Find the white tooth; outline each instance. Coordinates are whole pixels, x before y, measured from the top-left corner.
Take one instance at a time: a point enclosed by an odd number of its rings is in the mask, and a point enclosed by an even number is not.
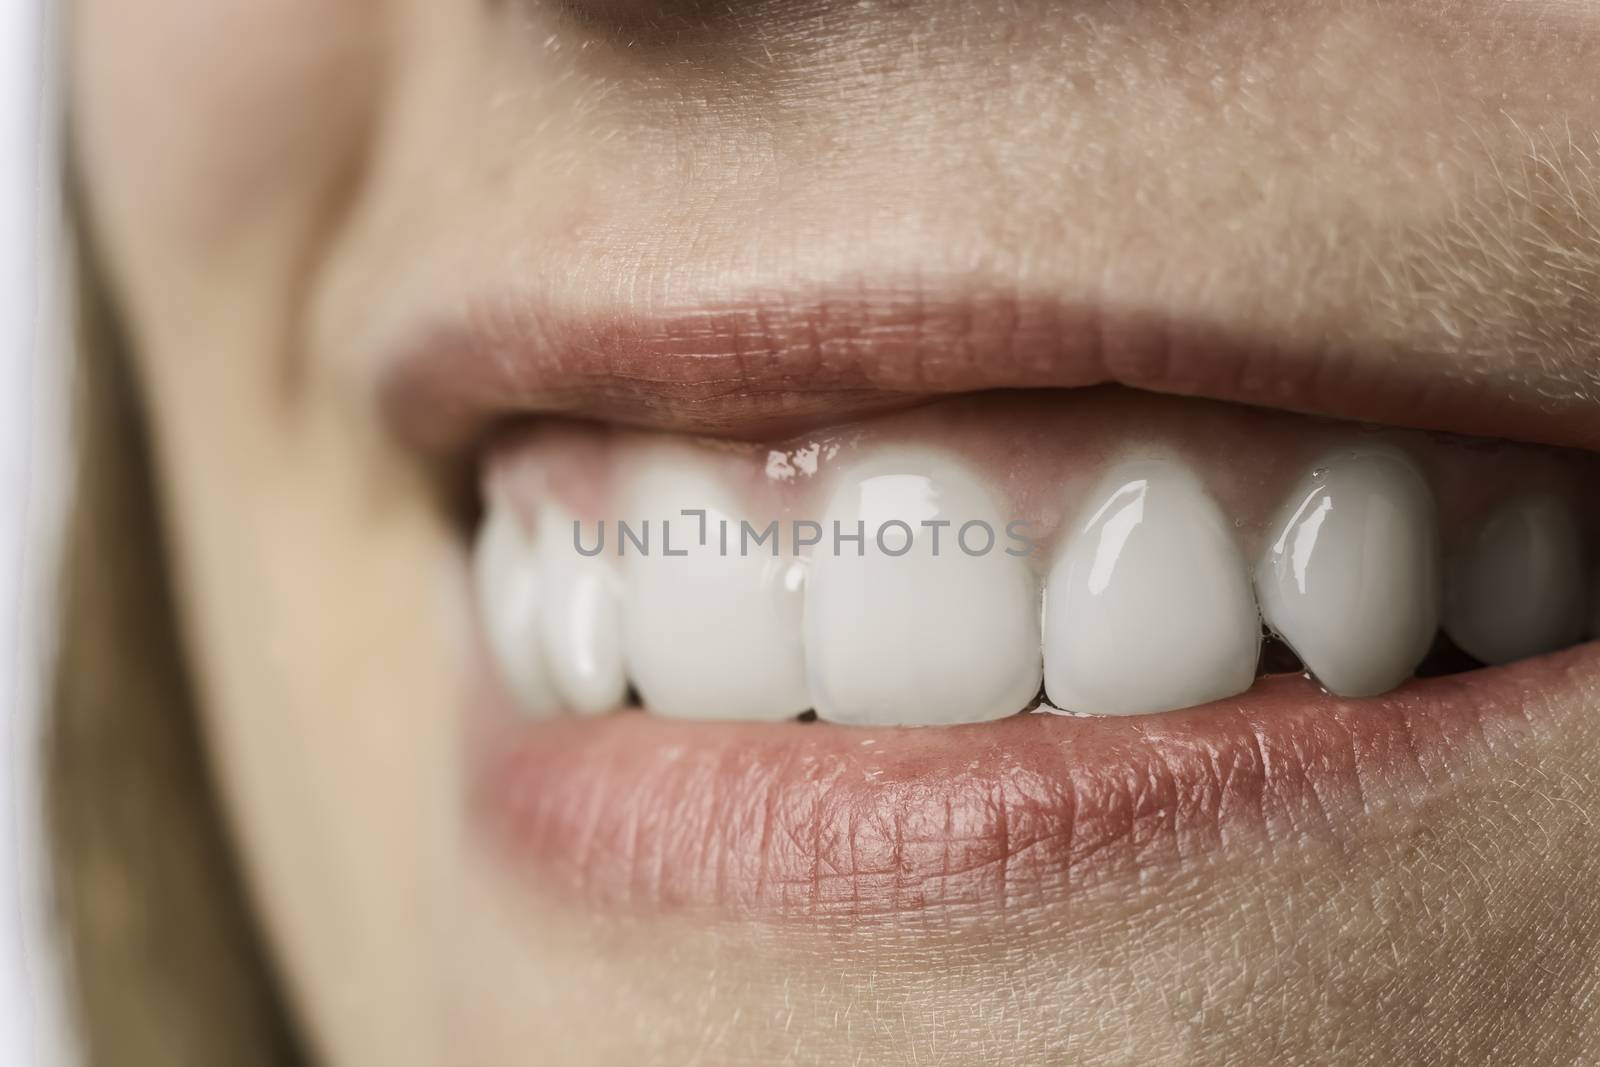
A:
[[[1270,529],[1267,550],[1255,577],[1264,620],[1290,645],[1326,689],[1343,697],[1375,696],[1398,686],[1412,674],[1433,643],[1438,623],[1439,578],[1435,504],[1426,480],[1404,455],[1388,449],[1370,447],[1329,456],[1297,488]]]
[[[1007,519],[988,492],[961,467],[936,455],[910,449],[880,456],[844,476],[822,517],[823,541],[815,548],[805,594],[804,628],[807,666],[818,717],[835,722],[884,725],[940,724],[989,720],[1019,712],[1037,696],[1041,677],[1038,588],[1024,560],[1007,552],[1023,550],[1019,541],[1008,538]],[[985,522],[995,537],[987,553],[970,555],[957,543],[961,527]],[[847,537],[862,523],[865,541],[861,555],[852,541],[834,545],[834,522]],[[988,543],[982,526],[968,529],[967,548],[976,553]],[[886,527],[881,546],[876,535],[889,520],[907,525]],[[911,545],[903,555],[890,555],[904,547],[909,526]]]
[[[766,523],[748,519],[728,487],[706,465],[712,461],[692,450],[661,447],[630,480],[627,511],[634,525],[649,520],[650,555],[639,554],[630,543],[624,555],[625,627],[628,671],[648,711],[669,717],[729,720],[783,720],[810,709],[800,632],[802,562],[792,555],[789,540],[747,541],[741,522],[748,520],[752,538],[764,532]],[[700,517],[682,515],[682,509],[705,509],[704,545]],[[672,556],[664,554],[663,521],[670,536]],[[727,523],[727,551],[723,551],[722,523]],[[781,523],[776,536],[787,538],[787,528]]]
[[[1247,567],[1226,518],[1186,466],[1164,459],[1121,464],[1100,484],[1053,565],[1045,588],[1044,673],[1046,694],[1051,704],[1068,711],[1127,716],[1183,708],[1244,692],[1253,684],[1262,630]]]
[[[1521,497],[1502,506],[1484,524],[1461,558],[1452,566],[1446,592],[1445,630],[1460,648],[1486,664],[1502,664],[1576,644],[1584,630],[1586,601],[1584,548],[1575,512],[1564,500],[1544,494]]]
[[[566,708],[581,714],[598,714],[618,708],[625,698],[627,686],[623,663],[619,584],[614,570],[600,557],[587,557],[576,551],[572,516],[552,507],[541,516],[540,528],[547,579],[541,624],[546,658],[555,686]]]
[[[472,563],[475,586],[488,647],[510,692],[527,714],[538,717],[554,714],[561,704],[548,670],[541,635],[540,619],[545,590],[545,562],[509,508],[493,502],[477,534]]]

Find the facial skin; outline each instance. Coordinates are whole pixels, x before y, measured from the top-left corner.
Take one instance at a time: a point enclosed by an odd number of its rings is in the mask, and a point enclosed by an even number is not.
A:
[[[915,2],[550,2],[107,0],[77,4],[72,23],[73,126],[93,227],[138,352],[207,732],[250,879],[300,1019],[332,1065],[875,1063],[1566,1062],[1599,1058],[1600,690],[1583,683],[1554,712],[1428,772],[1450,785],[1418,807],[1373,811],[1266,846],[1247,841],[1151,878],[1114,880],[994,924],[939,917],[793,925],[587,912],[516,886],[462,814],[463,540],[432,458],[398,442],[380,416],[376,359],[411,305],[444,306],[509,276],[573,308],[639,292],[664,303],[730,287],[919,273],[1144,306],[1294,343],[1310,372],[1366,383],[1392,411],[1492,381],[1568,416],[1600,408],[1600,6],[1585,0],[1490,4],[1119,4]],[[1600,445],[1581,429],[1562,444]]]

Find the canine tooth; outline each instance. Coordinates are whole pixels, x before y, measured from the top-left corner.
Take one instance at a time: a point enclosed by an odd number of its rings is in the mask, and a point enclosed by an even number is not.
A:
[[[1408,458],[1390,449],[1370,448],[1331,455],[1301,482],[1270,529],[1268,546],[1255,578],[1264,621],[1292,647],[1325,688],[1340,696],[1359,697],[1384,693],[1405,681],[1425,656],[1436,634],[1439,611],[1438,553],[1435,506],[1430,487]]]
[[[1025,562],[1009,551],[1023,551],[1008,535],[1007,521],[989,493],[960,466],[935,454],[909,449],[878,456],[844,475],[823,514],[823,541],[814,551],[805,591],[804,620],[806,664],[819,718],[836,722],[879,725],[941,724],[990,720],[1020,711],[1037,695],[1041,676],[1038,588]],[[834,540],[835,522],[844,537],[854,537],[859,522],[862,542]],[[986,552],[984,527],[995,535]],[[967,526],[966,551],[957,539]]]
[[[730,720],[782,720],[810,709],[800,631],[800,566],[784,542],[775,558],[767,544],[751,546],[740,540],[744,520],[759,534],[765,526],[746,517],[729,488],[707,468],[708,459],[690,450],[671,449],[650,458],[631,482],[629,513],[650,521],[655,541],[648,556],[629,550],[624,559],[624,629],[628,672],[649,711],[669,717]],[[687,554],[666,556],[662,521],[670,523],[671,552]],[[682,515],[683,509],[704,509],[705,537],[701,544],[701,517]],[[724,521],[730,537],[726,554],[721,550]]]
[[[1052,705],[1069,711],[1117,715],[1139,714],[1188,707],[1243,692],[1253,684],[1260,643],[1260,622],[1248,570],[1227,520],[1194,475],[1183,465],[1165,459],[1123,463],[1104,479],[1071,531],[1049,574],[1045,590],[1044,675],[1046,693]]]
[[[1482,526],[1461,558],[1451,568],[1446,587],[1445,629],[1465,652],[1486,664],[1502,664],[1575,644],[1584,632],[1586,602],[1584,549],[1576,515],[1568,502],[1549,494],[1523,496],[1500,507]]]
[[[541,615],[546,589],[544,560],[509,508],[492,503],[475,539],[472,563],[473,577],[487,645],[508,688],[526,714],[542,718],[555,713],[561,705],[547,665],[541,630]]]
[[[620,707],[626,695],[627,685],[623,662],[619,582],[610,565],[597,558],[585,557],[572,548],[572,517],[553,509],[541,517],[541,534],[546,542],[547,590],[540,624],[547,662],[556,689],[566,708],[581,714],[598,714]]]

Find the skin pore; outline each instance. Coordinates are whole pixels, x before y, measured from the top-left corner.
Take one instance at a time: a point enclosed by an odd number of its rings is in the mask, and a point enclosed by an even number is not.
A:
[[[76,5],[70,49],[74,146],[96,235],[147,397],[186,650],[200,689],[204,728],[250,888],[299,1021],[331,1065],[859,1063],[1572,1062],[1600,1057],[1600,912],[1591,890],[1600,871],[1600,683],[1579,670],[1560,705],[1531,690],[1526,720],[1483,727],[1483,745],[1421,761],[1424,803],[1379,797],[1334,825],[1294,826],[1143,877],[1116,878],[994,918],[945,912],[799,924],[583,911],[518,886],[463,816],[464,533],[447,495],[460,455],[397,440],[374,383],[416,312],[471,302],[509,276],[547,302],[579,311],[628,298],[663,307],[781,287],[960,278],[987,289],[1150,309],[1280,346],[1287,373],[1369,396],[1376,416],[1432,405],[1476,433],[1521,435],[1534,417],[1476,415],[1484,389],[1560,419],[1560,445],[1600,447],[1600,5],[1578,0],[1502,4],[1060,3],[555,0],[165,0]],[[598,415],[650,422],[650,382],[594,400]]]

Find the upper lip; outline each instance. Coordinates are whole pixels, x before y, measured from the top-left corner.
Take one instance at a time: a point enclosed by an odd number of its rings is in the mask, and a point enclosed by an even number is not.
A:
[[[689,307],[571,312],[508,296],[481,300],[463,317],[426,320],[385,356],[379,384],[383,412],[403,439],[430,452],[461,447],[497,423],[531,414],[556,413],[681,432],[757,439],[801,433],[820,426],[961,392],[1112,384],[1347,419],[1593,450],[1600,449],[1600,392],[1557,360],[1542,368],[1455,366],[1448,351],[1348,348],[1319,338],[1256,338],[1218,322],[1179,320],[1158,310],[1074,304],[1009,292],[887,284],[877,288],[846,287],[799,296],[762,296]]]

